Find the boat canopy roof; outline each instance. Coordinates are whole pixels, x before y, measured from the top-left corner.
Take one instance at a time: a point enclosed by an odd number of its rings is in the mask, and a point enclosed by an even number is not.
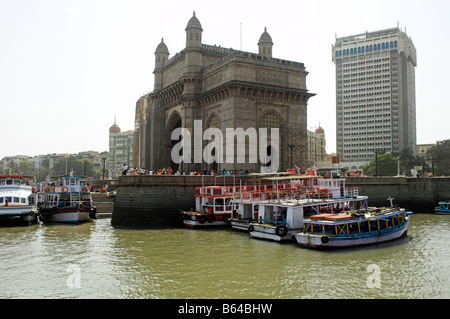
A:
[[[323,178],[322,176],[312,175],[295,174],[291,174],[287,176],[286,175],[280,176],[264,176],[262,177],[249,180],[248,182],[271,181],[284,181],[291,180],[310,179],[316,179]]]
[[[265,201],[261,201],[255,202],[255,204],[269,206],[291,206],[289,207],[296,206],[308,206],[327,205],[345,203],[351,201],[362,201],[367,199],[367,196],[356,196],[351,198],[337,198],[321,199],[315,198],[293,199],[274,199]],[[234,200],[234,202],[241,202],[238,200]],[[242,202],[247,203],[246,201],[242,201]]]
[[[377,214],[365,213],[364,215],[356,216],[356,217],[348,212],[343,213],[339,214],[323,214],[310,216],[310,218],[304,220],[305,225],[306,224],[334,225],[341,224],[354,223],[390,218],[401,214],[405,212],[405,209],[394,208],[396,209],[389,210],[384,213]]]

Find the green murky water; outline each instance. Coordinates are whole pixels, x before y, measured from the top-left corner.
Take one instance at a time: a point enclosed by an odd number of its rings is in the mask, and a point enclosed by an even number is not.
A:
[[[327,251],[318,251],[302,248],[293,243],[278,243],[250,238],[249,234],[236,232],[229,229],[216,230],[166,229],[121,229],[112,227],[109,219],[94,220],[83,225],[36,225],[24,227],[0,228],[0,298],[201,298],[269,298],[273,299],[302,298],[450,298],[450,248],[450,216],[414,214],[411,218],[408,236],[397,241],[361,248]]]

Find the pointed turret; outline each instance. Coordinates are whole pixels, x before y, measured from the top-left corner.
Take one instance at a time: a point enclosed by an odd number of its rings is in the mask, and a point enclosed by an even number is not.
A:
[[[155,74],[154,82],[154,86],[155,90],[161,89],[162,87],[162,80],[163,68],[169,57],[169,51],[166,44],[164,43],[164,39],[162,38],[160,43],[157,47],[155,53],[155,65],[154,76]]]
[[[263,57],[270,58],[272,57],[272,48],[273,44],[271,36],[268,33],[266,27],[265,27],[263,33],[260,38],[258,43],[259,51],[259,55],[262,55]]]
[[[200,48],[202,44],[202,32],[203,30],[200,22],[196,16],[194,10],[192,18],[189,20],[185,30],[186,32],[186,48]]]

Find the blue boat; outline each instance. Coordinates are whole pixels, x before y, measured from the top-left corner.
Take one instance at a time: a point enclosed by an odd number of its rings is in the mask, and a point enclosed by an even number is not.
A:
[[[442,201],[440,202],[439,202],[437,207],[435,207],[435,213],[438,214],[445,215],[450,214],[450,201]]]
[[[304,222],[304,231],[294,235],[300,246],[312,248],[333,248],[366,245],[384,242],[397,239],[401,237],[406,236],[408,228],[411,212],[406,212],[404,208],[392,207],[390,208],[370,208],[356,212],[340,214],[324,214],[312,216]]]

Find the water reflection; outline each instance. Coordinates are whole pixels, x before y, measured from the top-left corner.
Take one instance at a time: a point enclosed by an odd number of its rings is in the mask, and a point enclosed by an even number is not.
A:
[[[408,237],[392,242],[365,247],[340,250],[318,251],[298,247],[295,243],[281,243],[251,239],[248,234],[225,230],[213,230],[197,231],[183,228],[169,229],[122,229],[111,227],[109,219],[101,219],[77,226],[59,225],[36,225],[24,227],[0,228],[0,298],[251,298],[450,298],[450,279],[446,271],[450,261],[450,255],[446,245],[450,238],[448,230],[450,219],[446,216],[415,214],[411,220]],[[68,287],[71,265],[80,268],[80,288]],[[379,268],[379,288],[371,288],[368,284],[370,264]]]

